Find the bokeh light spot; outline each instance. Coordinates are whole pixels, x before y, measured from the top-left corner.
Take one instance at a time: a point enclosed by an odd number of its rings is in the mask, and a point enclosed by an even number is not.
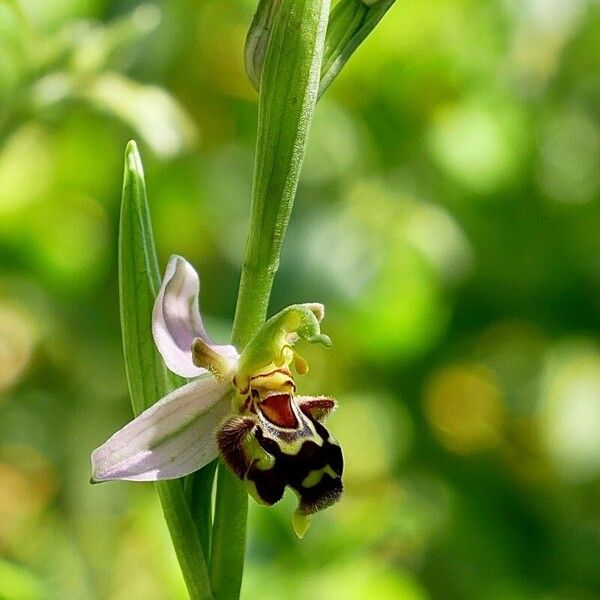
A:
[[[29,363],[36,340],[33,322],[20,311],[5,303],[0,303],[0,392],[5,391],[17,382]]]
[[[28,225],[31,237],[31,244],[39,249],[35,257],[41,270],[45,272],[46,277],[54,283],[59,283],[78,290],[83,286],[90,286],[95,283],[93,275],[101,273],[110,250],[108,239],[110,234],[107,214],[105,208],[91,198],[78,196],[65,198],[59,203],[52,199],[36,207],[38,210],[33,211]]]
[[[544,444],[548,453],[563,478],[573,481],[586,481],[597,478],[600,474],[600,352],[593,344],[583,341],[566,342],[558,345],[550,351],[542,389],[542,417],[541,421]]]
[[[600,190],[600,130],[597,123],[581,113],[560,114],[548,120],[542,128],[540,148],[540,162],[538,176],[539,185],[547,196],[558,202],[574,203],[592,200]]]
[[[518,115],[512,107],[489,107],[480,102],[466,103],[447,107],[438,111],[430,133],[430,145],[433,156],[448,174],[476,193],[484,194],[494,192],[514,180],[522,168],[520,164],[522,137],[521,123]]]
[[[31,525],[30,521],[44,509],[54,496],[57,490],[57,483],[53,469],[45,457],[29,446],[5,446],[0,449],[0,546],[19,534],[22,528]]]
[[[492,371],[477,363],[465,363],[442,368],[432,376],[425,387],[424,398],[426,414],[439,441],[449,450],[462,454],[470,454],[495,448],[501,440],[504,418],[504,407],[502,395],[499,385]]]
[[[36,125],[26,125],[12,134],[4,146],[0,148],[0,215],[5,215],[13,213],[27,206],[48,190],[51,180],[53,167],[53,163],[47,137],[42,129]]]
[[[345,481],[351,485],[362,485],[366,482],[382,477],[389,473],[400,458],[406,455],[410,447],[413,432],[411,418],[402,404],[384,392],[375,393],[371,390],[345,397],[339,398],[341,409],[334,414],[331,427],[343,448],[345,456]]]
[[[388,566],[372,561],[363,561],[337,565],[327,570],[323,570],[314,574],[312,580],[307,582],[310,591],[306,597],[317,598],[321,600],[369,600],[378,599],[401,600],[426,600],[428,595],[417,581],[407,572],[398,568],[393,569]]]

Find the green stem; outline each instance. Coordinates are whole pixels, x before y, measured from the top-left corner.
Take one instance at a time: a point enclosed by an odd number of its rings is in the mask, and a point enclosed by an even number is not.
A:
[[[306,146],[307,136],[318,94],[326,26],[329,12],[329,0],[281,0],[273,21],[261,76],[258,113],[258,129],[250,227],[240,285],[232,336],[232,342],[239,348],[243,348],[265,320],[273,281],[278,268],[281,249],[292,208]],[[219,465],[210,564],[211,584],[216,600],[235,600],[239,595],[244,563],[247,511],[247,494],[243,485],[226,469]]]
[[[281,0],[279,10],[274,18],[261,76],[258,113],[258,129],[250,227],[242,273],[233,330],[233,344],[242,348],[265,321],[273,280],[278,269],[281,249],[292,209],[306,147],[307,136],[317,98],[329,4],[329,0]]]

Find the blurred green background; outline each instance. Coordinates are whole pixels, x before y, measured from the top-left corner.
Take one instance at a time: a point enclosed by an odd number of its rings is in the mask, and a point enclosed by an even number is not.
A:
[[[349,600],[572,600],[600,599],[600,74],[600,9],[587,0],[400,0],[319,103],[296,205],[271,303],[271,313],[292,302],[323,301],[328,309],[324,329],[334,340],[334,349],[308,348],[311,375],[299,380],[301,392],[332,394],[341,406],[329,423],[344,447],[347,466],[344,501],[316,517],[304,541],[296,541],[290,523],[293,497],[270,510],[252,504],[243,598]],[[242,46],[255,3],[250,0],[172,0],[143,5],[131,0],[0,0],[0,599],[5,600],[70,599],[157,600],[186,597],[152,485],[119,482],[89,486],[89,452],[131,418],[121,354],[116,273],[116,239],[124,146],[129,138],[137,138],[143,155],[161,267],[172,252],[186,256],[203,275],[202,303],[211,334],[225,342],[231,323],[248,220],[257,101],[243,71]]]

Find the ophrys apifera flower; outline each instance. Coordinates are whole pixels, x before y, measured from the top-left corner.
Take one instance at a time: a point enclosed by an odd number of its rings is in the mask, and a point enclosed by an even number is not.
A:
[[[330,339],[319,330],[324,311],[322,304],[301,304],[288,307],[267,321],[240,354],[232,345],[218,345],[208,336],[200,315],[198,301],[200,286],[198,275],[187,261],[178,256],[171,256],[154,306],[152,331],[155,343],[168,368],[179,375],[194,379],[167,395],[122,428],[92,453],[92,481],[116,480],[152,481],[182,477],[200,469],[219,455],[238,477],[244,481],[250,494],[261,504],[272,505],[281,499],[287,486],[298,495],[299,504],[293,519],[295,531],[301,536],[307,527],[309,515],[337,501],[341,495],[343,462],[341,448],[322,422],[336,406],[332,398],[297,396],[292,367],[299,375],[308,372],[308,365],[293,347],[299,339],[330,345]]]

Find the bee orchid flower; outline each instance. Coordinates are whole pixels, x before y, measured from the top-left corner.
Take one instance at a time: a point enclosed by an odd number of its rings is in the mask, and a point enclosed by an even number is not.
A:
[[[168,369],[192,381],[168,394],[118,431],[92,453],[92,482],[114,480],[152,481],[182,477],[201,468],[219,456],[246,485],[249,493],[260,504],[272,505],[281,499],[287,486],[298,495],[299,504],[292,521],[297,534],[302,537],[308,525],[310,515],[336,502],[342,494],[343,459],[340,446],[324,425],[324,421],[337,405],[331,398],[297,396],[292,367],[299,375],[308,372],[308,365],[293,347],[301,339],[330,346],[330,339],[319,331],[325,308],[317,303],[290,306],[268,320],[240,353],[232,346],[216,344],[207,334],[199,310],[200,280],[193,267],[183,257],[171,256],[154,305],[152,329],[154,341]]]

